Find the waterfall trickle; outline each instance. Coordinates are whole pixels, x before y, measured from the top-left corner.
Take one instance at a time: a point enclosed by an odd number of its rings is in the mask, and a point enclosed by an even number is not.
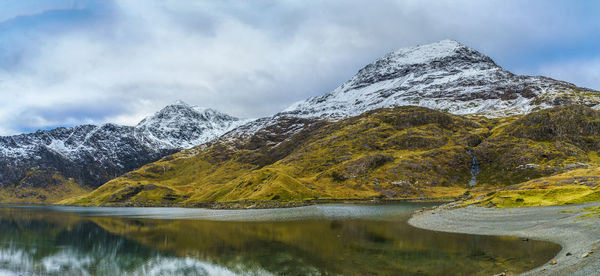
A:
[[[470,179],[469,185],[472,186],[476,185],[476,176],[479,174],[480,170],[480,164],[478,160],[474,154],[472,149],[469,149],[469,153],[472,157],[473,158],[472,161],[470,168],[470,172],[472,176],[471,181]]]

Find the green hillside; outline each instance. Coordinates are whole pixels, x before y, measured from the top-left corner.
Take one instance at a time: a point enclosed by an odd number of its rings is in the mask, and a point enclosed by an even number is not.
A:
[[[22,180],[16,185],[4,184],[3,186],[0,182],[0,202],[7,203],[54,203],[67,198],[84,195],[92,191],[92,189],[81,184],[72,178],[66,178],[60,174],[52,171],[37,169],[30,169]]]

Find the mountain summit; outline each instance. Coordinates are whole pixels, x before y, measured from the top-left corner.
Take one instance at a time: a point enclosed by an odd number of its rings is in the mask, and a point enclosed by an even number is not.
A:
[[[189,148],[211,140],[238,126],[243,122],[239,119],[212,109],[189,105],[181,101],[177,101],[176,103],[165,107],[151,116],[144,119],[135,127],[138,134],[147,142],[157,147],[176,148]]]
[[[499,66],[488,56],[452,40],[443,40],[435,43],[400,49],[386,55],[361,69],[354,77],[330,93],[293,104],[282,113],[294,116],[309,117],[343,118],[358,115],[368,110],[385,107],[413,105],[426,107],[458,114],[477,114],[495,117],[517,114],[524,114],[532,111],[559,105],[574,104],[582,104],[595,108],[600,107],[600,102],[597,91],[578,87],[569,83],[544,77],[520,76],[505,70]]]

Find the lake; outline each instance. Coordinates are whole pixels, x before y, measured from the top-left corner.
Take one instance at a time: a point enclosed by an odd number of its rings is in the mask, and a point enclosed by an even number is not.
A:
[[[407,220],[414,211],[434,204],[412,203],[397,204],[368,205],[329,204],[286,209],[240,210],[220,210],[169,208],[106,208],[7,206],[0,207],[0,275],[489,275],[506,271],[516,274],[546,263],[560,251],[560,246],[552,243],[515,238],[444,233],[418,229],[407,224]]]

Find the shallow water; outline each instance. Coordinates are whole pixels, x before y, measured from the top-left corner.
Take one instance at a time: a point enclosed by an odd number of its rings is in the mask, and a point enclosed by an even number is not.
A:
[[[336,204],[284,209],[250,210],[218,210],[167,208],[94,208],[10,206],[0,207],[0,275],[238,275],[488,275],[505,271],[521,272],[543,264],[558,253],[560,246],[550,243],[534,241],[525,242],[518,238],[468,235],[434,232],[411,227],[405,222],[413,211],[432,204],[407,203],[388,205],[350,205]]]

